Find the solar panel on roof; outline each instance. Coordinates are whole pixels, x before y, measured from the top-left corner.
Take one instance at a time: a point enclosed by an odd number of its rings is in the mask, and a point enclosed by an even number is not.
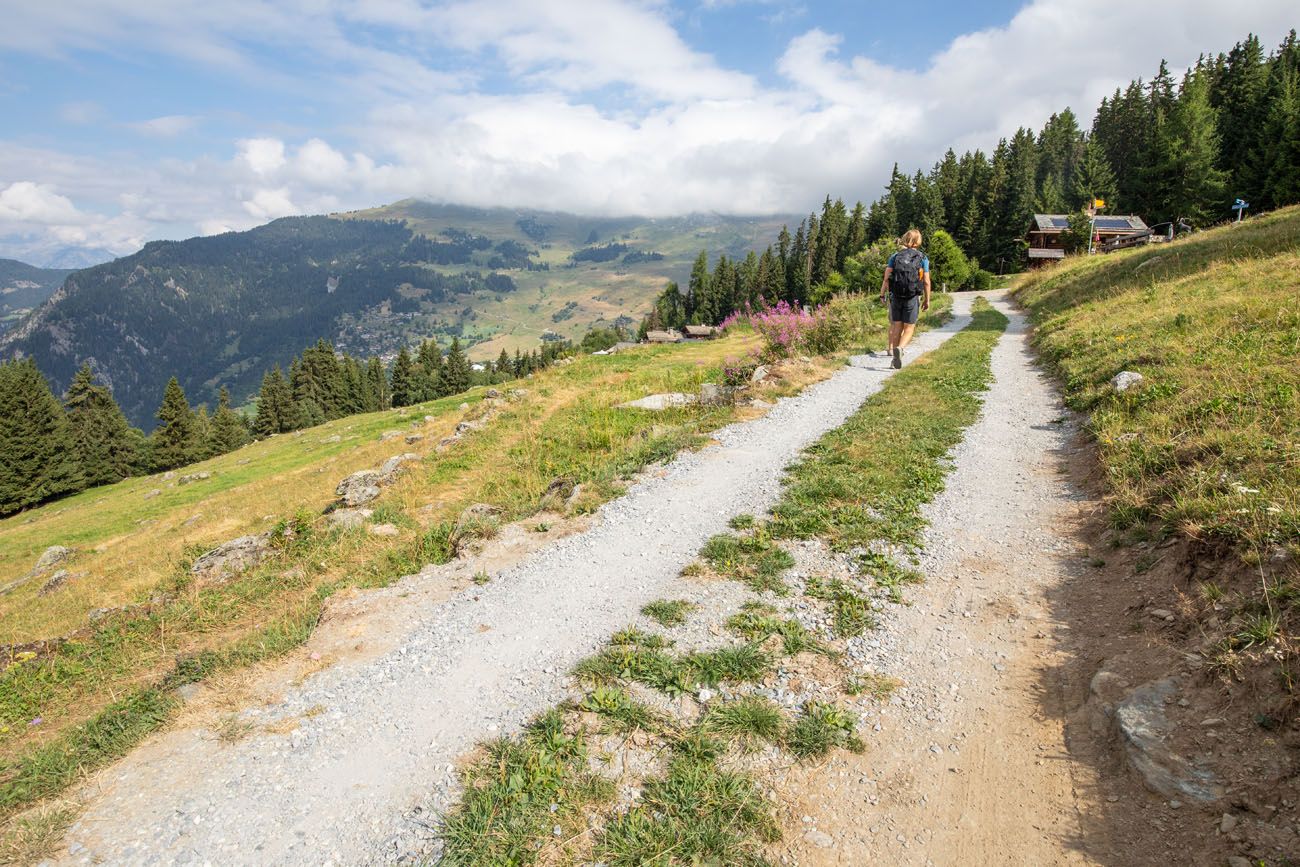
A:
[[[1067,218],[1051,217],[1050,220],[1052,226],[1056,228],[1068,228],[1069,224]]]
[[[1098,229],[1131,229],[1132,227],[1128,219],[1124,218],[1106,218],[1102,217],[1096,219],[1095,224]]]

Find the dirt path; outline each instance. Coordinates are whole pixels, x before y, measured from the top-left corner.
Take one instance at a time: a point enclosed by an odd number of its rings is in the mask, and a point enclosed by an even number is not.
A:
[[[786,825],[807,831],[788,835],[780,861],[805,865],[913,864],[922,865],[1093,865],[1096,840],[1085,840],[1081,815],[1094,788],[1093,771],[1072,759],[1065,742],[1062,638],[1069,625],[1054,621],[1049,592],[1077,578],[1088,554],[1069,539],[1084,502],[1063,474],[1073,434],[1050,384],[1033,367],[1023,318],[1004,306],[1012,322],[991,357],[996,380],[987,396],[984,412],[958,449],[945,492],[926,511],[931,525],[920,565],[926,583],[908,590],[906,606],[892,606],[867,641],[871,665],[905,684],[879,712],[864,756],[840,756],[817,768],[793,768],[778,792],[790,811]]]
[[[388,648],[287,685],[283,700],[241,714],[232,738],[202,727],[179,727],[153,739],[127,759],[97,776],[83,793],[86,811],[69,832],[63,859],[73,863],[356,864],[418,857],[431,842],[430,817],[456,796],[453,762],[480,739],[511,730],[562,698],[570,667],[632,618],[644,603],[680,590],[679,571],[738,512],[761,513],[777,500],[782,469],[806,446],[845,420],[892,372],[881,362],[862,362],[776,405],[760,419],[723,428],[714,435],[720,445],[679,457],[603,509],[597,526],[530,554],[518,565],[493,575],[489,584],[448,595],[447,569],[429,569],[377,595],[402,612],[321,629],[307,651],[353,642],[381,642]],[[959,297],[952,322],[917,339],[913,356],[938,345],[969,322],[970,297]]]

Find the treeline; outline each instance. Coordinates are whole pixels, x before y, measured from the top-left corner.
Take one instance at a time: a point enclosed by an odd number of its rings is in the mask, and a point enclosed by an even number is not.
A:
[[[507,381],[539,371],[574,351],[567,341],[548,342],[536,351],[510,356],[503,350],[497,360],[475,371],[456,337],[445,356],[434,340],[425,340],[414,354],[403,347],[388,371],[378,357],[362,360],[337,351],[323,339],[292,360],[287,377],[279,366],[265,374],[252,418],[232,407],[228,390],[222,386],[216,411],[210,414],[206,405],[192,407],[175,376],[168,381],[156,417],[159,424],[149,436],[130,424],[108,388],[97,380],[88,364],[80,368],[61,402],[31,358],[0,363],[0,516],[62,496],[132,476],[173,469],[238,449],[254,439],[308,427],[352,414],[405,406],[466,391],[473,386]]]
[[[1257,211],[1300,202],[1300,49],[1293,31],[1267,56],[1258,37],[1250,35],[1226,53],[1202,58],[1176,82],[1163,61],[1151,82],[1136,80],[1102,101],[1087,131],[1069,107],[1051,116],[1040,131],[1022,128],[987,155],[979,149],[958,156],[951,148],[928,172],[903,173],[895,164],[886,192],[867,207],[826,199],[822,209],[801,222],[793,235],[784,227],[775,244],[738,262],[721,257],[711,271],[705,253],[696,261],[685,293],[673,283],[660,295],[640,332],[692,323],[717,324],[733,311],[783,301],[796,305],[817,302],[835,290],[870,291],[877,286],[894,239],[910,227],[922,231],[937,283],[953,288],[980,288],[991,283],[991,273],[1021,270],[1026,258],[1025,234],[1034,213],[1074,214],[1096,199],[1105,200],[1105,212],[1139,214],[1150,226],[1180,219],[1202,226],[1231,218],[1234,199],[1243,198]]]

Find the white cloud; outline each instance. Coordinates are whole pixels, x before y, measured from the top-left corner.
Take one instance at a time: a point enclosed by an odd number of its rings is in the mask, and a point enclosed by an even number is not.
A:
[[[143,121],[128,124],[129,127],[142,134],[156,137],[169,138],[178,136],[191,131],[199,124],[200,118],[196,116],[179,114],[158,117]]]
[[[258,138],[238,141],[239,157],[256,175],[269,175],[280,169],[285,163],[285,146],[282,140],[269,138]]]
[[[1124,28],[1115,28],[1113,15],[1066,0],[1032,0],[1008,23],[941,44],[919,69],[894,68],[854,52],[839,34],[814,27],[792,39],[774,62],[775,85],[726,68],[678,35],[674,10],[655,0],[592,0],[578,8],[567,0],[459,0],[432,7],[418,0],[350,4],[339,0],[230,0],[222,5],[183,0],[68,0],[17,6],[0,35],[0,48],[59,55],[83,50],[148,51],[237,72],[262,86],[346,105],[345,128],[295,130],[264,124],[262,135],[212,145],[218,156],[150,163],[100,159],[0,142],[0,183],[27,182],[9,207],[80,213],[81,217],[23,224],[22,237],[43,237],[44,225],[119,249],[141,238],[238,229],[281,216],[371,205],[413,195],[470,204],[655,215],[707,210],[737,213],[803,211],[818,204],[825,193],[869,200],[879,194],[894,161],[909,170],[930,165],[947,146],[989,149],[1020,125],[1040,126],[1052,112],[1071,105],[1085,125],[1101,97],[1134,77],[1150,75],[1162,55],[1177,69],[1247,33],[1282,34],[1295,19],[1292,0],[1264,0],[1228,7],[1212,0],[1186,0],[1173,11],[1157,5],[1126,8]],[[330,61],[295,79],[267,63],[267,45]],[[189,115],[171,115],[144,122],[180,135]],[[64,120],[99,117],[90,105],[62,109]],[[0,224],[0,245],[15,250],[16,223]],[[706,9],[747,0],[705,0]]]
[[[247,213],[260,223],[281,217],[295,215],[301,212],[290,199],[290,193],[287,187],[283,187],[276,189],[258,189],[251,198],[244,201],[243,206]]]
[[[0,191],[0,222],[21,223],[33,223],[52,226],[82,221],[82,217],[70,199],[55,192],[49,187],[28,181],[18,181]]]

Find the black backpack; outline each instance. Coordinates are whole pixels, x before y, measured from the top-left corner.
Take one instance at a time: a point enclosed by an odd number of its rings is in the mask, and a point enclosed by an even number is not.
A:
[[[922,270],[923,254],[915,248],[905,248],[897,253],[894,259],[890,280],[890,293],[894,298],[907,299],[921,295],[923,291]]]

